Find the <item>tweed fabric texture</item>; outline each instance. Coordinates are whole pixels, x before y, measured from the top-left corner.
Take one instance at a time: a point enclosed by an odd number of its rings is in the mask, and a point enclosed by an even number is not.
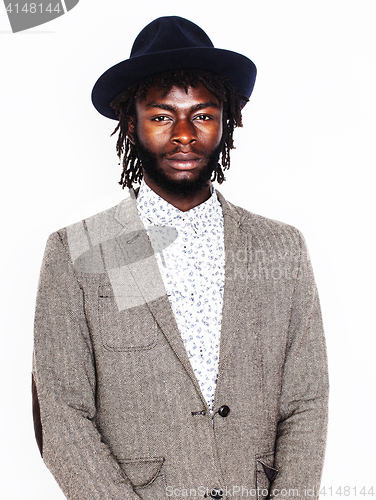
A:
[[[39,403],[43,438],[43,458],[69,500],[156,500],[170,498],[171,487],[176,492],[188,491],[190,498],[201,498],[214,488],[223,488],[224,498],[243,498],[242,488],[253,489],[256,498],[282,498],[282,488],[298,489],[303,498],[304,488],[314,488],[317,499],[325,447],[328,387],[325,345],[318,296],[304,240],[295,228],[248,212],[229,203],[217,192],[224,218],[225,280],[218,378],[215,392],[213,421],[186,352],[147,233],[138,214],[134,195],[113,208],[52,234],[48,241],[41,272],[36,309],[33,375]],[[225,404],[231,412],[224,419],[218,411]]]

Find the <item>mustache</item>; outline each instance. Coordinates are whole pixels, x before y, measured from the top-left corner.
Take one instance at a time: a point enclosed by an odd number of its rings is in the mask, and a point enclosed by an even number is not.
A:
[[[161,153],[157,155],[156,155],[159,159],[163,159],[168,158],[176,154],[193,154],[200,157],[204,158],[205,160],[209,159],[212,153],[209,153],[193,146],[191,146],[188,148],[184,146],[178,146],[166,152]]]

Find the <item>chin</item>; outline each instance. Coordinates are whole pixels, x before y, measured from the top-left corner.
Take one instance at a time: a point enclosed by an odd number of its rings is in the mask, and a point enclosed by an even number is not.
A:
[[[191,170],[174,171],[174,177],[170,177],[164,170],[161,165],[163,158],[160,158],[137,140],[137,152],[142,164],[142,169],[145,177],[150,179],[152,183],[168,194],[183,197],[191,197],[195,195],[199,192],[208,188],[213,173],[217,166],[220,154],[221,145],[216,148],[217,149],[207,156],[207,164],[201,168],[197,174],[197,169]]]
[[[212,169],[208,175],[202,176],[200,175],[194,178],[190,176],[181,178],[171,178],[163,174],[154,176],[149,174],[148,169],[144,169],[146,176],[150,178],[153,182],[156,185],[165,192],[172,195],[177,195],[181,197],[190,197],[205,189],[209,186],[212,173]]]

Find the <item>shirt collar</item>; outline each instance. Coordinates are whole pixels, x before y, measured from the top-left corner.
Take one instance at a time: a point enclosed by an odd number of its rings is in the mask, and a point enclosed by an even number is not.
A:
[[[143,220],[148,220],[151,224],[164,226],[169,225],[176,226],[185,221],[189,220],[197,233],[208,226],[216,223],[216,221],[222,221],[222,209],[213,185],[211,185],[211,197],[203,203],[185,212],[181,211],[162,198],[157,194],[142,180],[139,192],[137,198],[137,206],[139,214]]]

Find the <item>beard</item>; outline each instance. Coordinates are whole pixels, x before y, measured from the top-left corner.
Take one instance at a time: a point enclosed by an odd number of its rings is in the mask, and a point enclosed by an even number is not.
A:
[[[159,161],[165,158],[167,154],[158,155],[142,144],[137,137],[136,142],[137,155],[141,163],[142,169],[153,182],[166,192],[173,195],[177,195],[184,198],[188,198],[196,194],[200,191],[206,188],[209,184],[213,173],[217,167],[220,155],[223,145],[222,140],[215,150],[208,154],[196,151],[192,147],[192,152],[202,155],[206,161],[205,167],[200,171],[198,176],[194,179],[186,179],[176,180],[169,178],[160,166]],[[168,153],[179,153],[179,147],[173,152]]]

